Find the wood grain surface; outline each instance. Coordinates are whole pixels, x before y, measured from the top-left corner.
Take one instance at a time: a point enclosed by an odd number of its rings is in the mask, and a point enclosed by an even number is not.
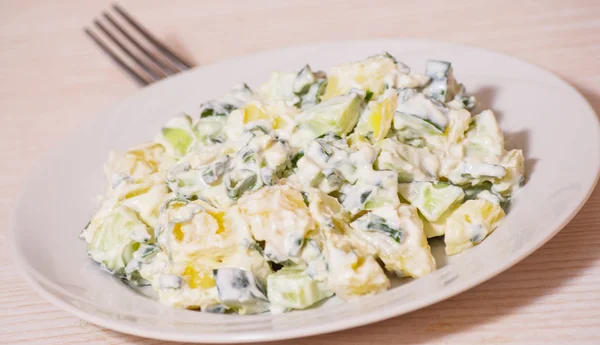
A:
[[[123,0],[122,4],[159,37],[198,65],[258,51],[325,40],[416,37],[462,43],[500,51],[531,62],[557,74],[577,88],[600,114],[600,1],[399,1],[337,1],[315,0],[284,1],[136,1]],[[0,1],[0,344],[160,344],[164,343],[125,335],[89,324],[55,307],[32,291],[14,266],[7,243],[7,229],[24,176],[32,164],[70,132],[94,116],[100,110],[136,92],[138,87],[108,61],[83,34],[82,27],[109,6],[109,1],[15,1]],[[368,326],[321,336],[274,343],[283,345],[309,344],[600,344],[600,188],[597,188],[579,214],[552,240],[528,258],[490,281],[448,300],[412,313]]]

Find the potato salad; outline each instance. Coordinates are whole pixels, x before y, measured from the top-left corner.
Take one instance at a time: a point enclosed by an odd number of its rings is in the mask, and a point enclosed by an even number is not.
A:
[[[389,290],[391,277],[419,278],[437,269],[427,239],[442,236],[449,256],[457,254],[483,241],[498,226],[513,195],[524,180],[522,150],[504,150],[503,134],[491,109],[475,112],[476,101],[454,77],[452,63],[429,59],[421,75],[387,53],[330,68],[328,73],[313,70],[308,65],[297,71],[272,74],[266,83],[254,88],[242,84],[221,98],[203,103],[195,113],[177,116],[168,121],[152,141],[121,153],[112,152],[104,168],[108,186],[100,208],[80,235],[88,245],[89,256],[108,271],[132,284],[151,286],[160,302],[170,306],[210,312],[249,314],[268,312],[278,313],[311,307],[334,295],[346,300]]]

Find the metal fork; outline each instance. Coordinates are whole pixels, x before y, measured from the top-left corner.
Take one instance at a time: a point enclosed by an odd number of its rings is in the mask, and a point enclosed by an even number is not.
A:
[[[103,34],[120,50],[121,54],[127,57],[131,64],[126,62],[104,41],[88,27],[83,28],[85,32],[107,56],[140,85],[144,86],[169,76],[191,68],[193,65],[186,61],[164,45],[134,19],[122,8],[117,4],[113,4],[112,8],[124,22],[132,28],[128,30],[109,13],[104,11],[102,15],[105,21],[110,24],[110,29],[98,19],[93,19],[94,26]],[[142,43],[132,35],[131,31],[142,37],[146,44]],[[119,32],[117,36],[114,31]]]

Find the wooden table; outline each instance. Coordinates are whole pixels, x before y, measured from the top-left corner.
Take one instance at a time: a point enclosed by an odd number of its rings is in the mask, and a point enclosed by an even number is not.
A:
[[[455,0],[436,4],[432,1],[332,1],[318,0],[245,2],[227,1],[124,1],[123,5],[162,39],[200,65],[239,55],[291,45],[329,40],[387,37],[420,37],[473,45],[503,52],[534,63],[559,75],[581,91],[600,115],[600,1],[477,1]],[[16,270],[7,247],[7,228],[24,175],[32,164],[66,135],[94,116],[96,112],[137,91],[137,87],[109,62],[83,34],[81,29],[109,5],[109,1],[15,1],[0,3],[0,234],[0,343],[39,344],[156,344],[163,343],[121,334],[89,324],[55,307],[32,291]],[[488,282],[446,301],[413,313],[361,328],[311,338],[281,342],[276,344],[528,344],[600,344],[600,188],[597,189],[575,219],[545,246],[519,264]]]

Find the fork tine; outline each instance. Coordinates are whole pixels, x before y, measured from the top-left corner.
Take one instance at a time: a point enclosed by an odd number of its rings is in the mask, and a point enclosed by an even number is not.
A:
[[[88,28],[84,28],[84,32],[100,47],[102,51],[106,54],[123,70],[133,78],[136,82],[142,86],[146,86],[152,82],[143,77],[130,67],[122,60],[103,42]]]
[[[94,20],[94,24],[116,45],[129,57],[134,61],[155,81],[160,80],[167,75],[163,73],[158,74],[150,67],[146,63],[141,60],[134,54],[125,46],[98,20]]]
[[[112,6],[116,12],[117,12],[131,25],[142,35],[149,41],[163,54],[178,68],[182,70],[187,70],[193,66],[177,55],[169,49],[145,29],[136,21],[123,9],[117,4],[113,4]]]
[[[169,75],[174,74],[180,72],[177,68],[163,62],[150,52],[134,38],[107,12],[103,12],[103,16],[105,17],[107,21],[111,23],[113,27],[117,29],[121,34],[124,37],[165,73]]]

